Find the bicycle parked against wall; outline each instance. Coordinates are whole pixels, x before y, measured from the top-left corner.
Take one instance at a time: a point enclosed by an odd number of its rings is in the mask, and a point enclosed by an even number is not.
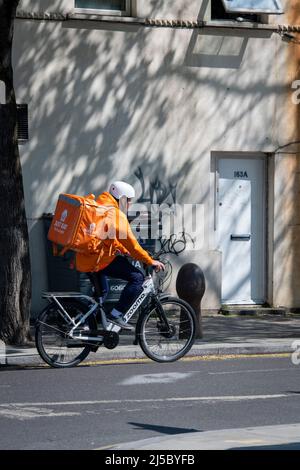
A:
[[[115,348],[119,342],[120,327],[108,321],[103,305],[103,296],[95,298],[79,293],[57,292],[47,292],[42,296],[49,301],[49,305],[41,312],[37,319],[35,337],[37,350],[44,361],[51,366],[59,368],[76,366],[86,358],[91,351],[96,352],[101,345],[109,349]],[[135,333],[137,342],[145,354],[151,359],[158,362],[173,362],[184,356],[191,348],[195,338],[196,316],[191,306],[183,300],[160,292],[156,289],[150,272],[150,268],[146,268],[146,276],[143,286],[143,290],[124,316],[125,321],[129,322],[133,315],[138,314]],[[101,324],[97,326],[97,319],[100,319]]]

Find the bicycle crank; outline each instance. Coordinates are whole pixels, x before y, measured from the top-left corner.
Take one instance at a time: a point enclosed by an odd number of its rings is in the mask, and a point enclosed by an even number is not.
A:
[[[113,349],[118,345],[119,341],[119,337],[118,333],[110,331],[111,332],[106,332],[103,339],[103,345],[108,349]]]

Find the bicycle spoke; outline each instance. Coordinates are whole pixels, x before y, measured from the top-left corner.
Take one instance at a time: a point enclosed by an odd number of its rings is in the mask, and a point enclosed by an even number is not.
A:
[[[83,314],[78,306],[73,301],[67,301],[64,307],[73,320],[72,323],[66,321],[56,305],[52,304],[43,312],[37,322],[36,341],[38,350],[42,358],[49,364],[55,367],[67,367],[80,362],[86,357],[90,350],[87,344],[80,345],[75,339],[73,344],[69,343],[71,339],[70,332],[74,326],[74,320],[80,318]],[[77,334],[84,332],[90,328],[87,320],[75,330]]]
[[[193,313],[178,299],[161,301],[162,314],[155,309],[149,312],[144,319],[143,324],[140,342],[141,346],[145,353],[155,360],[162,361],[170,361],[175,360],[181,357],[190,349],[194,336],[194,320]]]

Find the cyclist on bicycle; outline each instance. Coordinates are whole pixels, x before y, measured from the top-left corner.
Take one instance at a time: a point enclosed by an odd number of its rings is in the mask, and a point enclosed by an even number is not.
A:
[[[133,187],[127,183],[122,181],[116,181],[111,184],[108,192],[102,193],[97,199],[97,204],[108,207],[107,215],[105,219],[107,233],[113,234],[113,237],[106,238],[101,244],[101,256],[97,254],[76,253],[76,269],[80,271],[88,274],[96,289],[102,286],[102,293],[108,290],[106,276],[120,279],[128,281],[115,308],[107,316],[108,320],[125,329],[134,329],[123,320],[123,314],[128,310],[142,290],[142,285],[144,281],[144,275],[139,269],[135,267],[123,256],[116,256],[120,254],[128,254],[133,258],[146,264],[152,266],[158,271],[165,269],[164,264],[158,261],[152,259],[150,255],[142,248],[136,239],[132,231],[126,215],[131,199],[135,197],[135,191]]]

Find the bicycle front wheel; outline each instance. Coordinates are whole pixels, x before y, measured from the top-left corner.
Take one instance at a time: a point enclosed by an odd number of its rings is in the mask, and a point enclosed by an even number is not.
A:
[[[158,362],[172,362],[177,360],[184,356],[191,348],[195,339],[196,319],[195,313],[188,303],[182,300],[174,297],[169,297],[157,302],[155,307],[142,316],[139,328],[139,343],[144,353],[151,359]]]
[[[37,319],[37,324],[35,334],[35,339],[37,350],[44,361],[52,367],[63,368],[75,366],[87,357],[90,351],[90,346],[70,338],[69,333],[73,325],[69,323],[67,319],[59,309],[55,302],[51,302],[41,313]],[[64,300],[62,303],[64,308],[72,319],[76,318],[77,322],[82,317],[87,309],[87,307],[78,301],[70,300]],[[93,319],[89,316],[81,326],[80,324],[80,329],[84,332],[94,328]],[[79,333],[79,328],[75,330]]]

